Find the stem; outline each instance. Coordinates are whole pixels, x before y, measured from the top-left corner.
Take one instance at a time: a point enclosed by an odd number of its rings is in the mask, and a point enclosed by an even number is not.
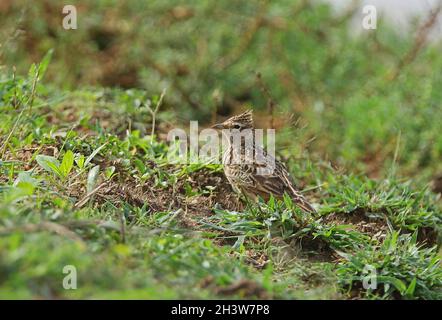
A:
[[[164,88],[156,105],[154,110],[148,106],[147,107],[152,116],[152,120],[151,137],[151,142],[150,140],[151,145],[153,144],[153,140],[155,131],[156,120],[156,116],[160,106],[161,106],[162,102],[166,92],[166,88]]]

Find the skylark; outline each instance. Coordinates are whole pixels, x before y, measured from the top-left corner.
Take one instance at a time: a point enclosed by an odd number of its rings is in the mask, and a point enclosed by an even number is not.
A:
[[[213,128],[219,129],[223,129],[223,134],[230,133],[225,141],[227,142],[222,159],[225,174],[233,189],[248,198],[255,200],[260,196],[267,202],[272,194],[277,199],[282,199],[285,193],[290,196],[293,201],[298,207],[307,212],[313,213],[315,210],[298,190],[293,181],[284,164],[275,159],[266,153],[260,145],[255,143],[255,139],[253,139],[253,143],[248,145],[241,140],[240,144],[236,146],[232,137],[236,134],[240,134],[247,130],[253,134],[255,129],[254,127],[252,111],[250,110],[238,115],[234,116],[221,123],[214,125]],[[262,167],[269,163],[273,164],[272,171],[267,174],[262,174]],[[256,154],[263,154],[268,163],[257,161]]]

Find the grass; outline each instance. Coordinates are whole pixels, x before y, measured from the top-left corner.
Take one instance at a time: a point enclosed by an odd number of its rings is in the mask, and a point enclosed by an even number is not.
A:
[[[355,10],[334,14],[329,4],[307,1],[274,1],[197,3],[129,1],[115,7],[113,1],[103,0],[93,6],[79,0],[71,2],[79,8],[79,29],[67,31],[60,27],[59,1],[50,0],[30,6],[23,1],[7,1],[0,9],[2,28],[0,34],[0,298],[139,298],[442,299],[441,238],[442,107],[442,94],[440,42],[425,42],[427,17],[416,19],[415,32],[400,35],[379,16],[377,29],[354,37],[348,31]],[[239,202],[223,175],[222,166],[210,163],[177,164],[168,161],[167,133],[171,128],[188,126],[188,120],[200,120],[200,128],[246,107],[252,107],[257,125],[266,128],[271,122],[277,130],[277,157],[284,161],[298,184],[319,213],[306,217],[290,200],[261,202],[248,207]],[[63,289],[64,267],[76,266],[78,282],[77,290]],[[363,285],[376,270],[376,289]]]
[[[1,133],[0,192],[0,290],[2,298],[299,298],[441,299],[442,285],[438,234],[442,217],[437,195],[407,180],[394,177],[377,181],[360,174],[345,174],[318,160],[295,161],[289,156],[288,162],[295,177],[305,185],[306,195],[318,209],[318,215],[306,216],[287,198],[282,201],[271,199],[247,208],[237,202],[224,177],[220,165],[202,163],[178,165],[167,162],[168,145],[161,137],[170,111],[158,112],[159,122],[154,136],[137,128],[136,123],[151,123],[148,110],[139,103],[139,92],[99,89],[67,93],[44,86],[40,81],[50,60],[49,54],[42,62],[32,67],[27,77],[4,75],[0,82]],[[65,290],[62,285],[65,265],[74,265],[78,273],[78,290]],[[366,289],[362,286],[367,265],[376,269],[378,288]]]

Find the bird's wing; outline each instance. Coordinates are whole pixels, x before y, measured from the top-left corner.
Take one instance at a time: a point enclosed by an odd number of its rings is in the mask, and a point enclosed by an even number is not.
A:
[[[255,164],[255,168],[256,172],[253,176],[253,185],[259,192],[272,194],[278,198],[282,198],[285,192],[286,193],[291,196],[292,200],[302,209],[307,212],[315,212],[315,210],[308,202],[302,194],[298,191],[294,182],[284,164],[264,153],[266,161],[263,163],[259,163]],[[258,169],[264,166],[274,168],[267,174],[263,175],[258,173]]]

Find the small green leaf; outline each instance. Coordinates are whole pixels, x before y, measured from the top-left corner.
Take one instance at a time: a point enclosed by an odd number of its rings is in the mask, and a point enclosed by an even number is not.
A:
[[[63,177],[63,174],[60,169],[56,164],[49,162],[46,164],[51,168],[52,172],[61,178]]]
[[[84,155],[80,154],[77,158],[76,160],[77,166],[81,169],[85,168],[84,167],[85,159]]]
[[[271,195],[269,201],[268,200],[268,205],[269,209],[274,210],[275,208],[275,197],[274,199],[273,195]]]
[[[134,163],[137,169],[139,170],[140,174],[144,174],[145,173],[147,169],[143,162],[143,161],[139,160],[141,159],[136,158],[135,160],[134,158]]]
[[[87,179],[87,191],[88,193],[92,191],[95,187],[99,173],[100,166],[98,165],[96,166],[95,166],[89,171]]]
[[[406,290],[404,295],[408,296],[409,297],[413,297],[416,286],[417,279],[416,278],[416,277],[414,278],[413,279],[410,284]]]
[[[404,293],[407,289],[406,284],[405,286],[404,282],[399,279],[389,276],[379,276],[378,275],[377,280],[379,283],[390,284],[394,286],[401,294],[405,294]]]
[[[30,68],[28,72],[28,76],[30,81],[32,81],[36,76],[37,71],[37,67],[35,63],[33,63]]]
[[[418,229],[415,230],[417,231],[414,231],[410,240],[411,245],[412,244],[416,244],[417,242],[418,233]]]
[[[105,170],[105,177],[108,179],[110,179],[114,173],[115,171],[115,167],[113,166],[109,166],[111,167],[107,167]]]
[[[67,177],[69,174],[73,166],[74,159],[74,155],[72,151],[70,150],[68,150],[65,154],[63,158],[62,162],[60,166],[60,170],[63,176],[63,177]]]
[[[90,162],[98,153],[107,143],[104,144],[96,149],[90,154],[92,155],[89,155],[84,164],[84,167],[86,167]]]
[[[39,72],[40,78],[43,78],[46,72],[48,66],[52,58],[53,50],[54,49],[50,49],[43,58],[39,65]]]
[[[59,176],[62,177],[63,175],[59,168],[61,166],[60,165],[59,161],[55,158],[51,156],[43,155],[37,155],[36,158],[37,163],[44,169],[50,173],[54,173]]]
[[[34,178],[32,176],[30,172],[24,171],[23,172],[19,172],[17,177],[15,181],[14,182],[14,186],[16,186],[23,182],[29,183],[35,187],[38,185],[38,181]]]
[[[11,188],[9,192],[8,192],[3,200],[6,203],[11,203],[16,202],[25,198],[32,195],[35,189],[34,185],[28,182],[19,182],[16,187]]]
[[[284,193],[283,198],[283,200],[285,204],[286,208],[290,209],[291,208],[292,208],[293,203],[291,198],[290,197],[287,193]]]
[[[245,240],[245,236],[244,235],[240,235],[242,236],[239,236],[233,246],[233,249],[239,251],[243,248],[244,240]]]

